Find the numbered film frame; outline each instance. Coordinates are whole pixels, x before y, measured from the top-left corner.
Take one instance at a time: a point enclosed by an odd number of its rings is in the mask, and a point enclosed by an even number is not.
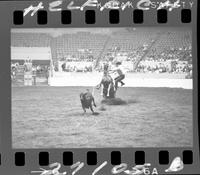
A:
[[[54,11],[49,10],[49,6],[53,1],[0,1],[0,33],[1,57],[0,62],[1,92],[0,129],[0,174],[5,175],[28,175],[35,171],[40,170],[39,168],[50,170],[49,164],[57,162],[60,162],[62,166],[58,172],[67,172],[67,174],[103,174],[107,175],[112,174],[127,174],[123,171],[129,170],[136,165],[142,165],[149,162],[151,165],[143,174],[200,174],[200,163],[198,125],[198,108],[197,65],[197,0],[185,1],[178,2],[181,6],[170,11],[166,5],[161,11],[151,7],[150,1],[143,1],[141,7],[150,9],[142,10],[137,8],[138,0],[132,1],[133,8],[129,7],[122,10],[122,8],[111,9],[107,8],[101,11],[99,8],[86,6],[82,10],[78,9],[72,10],[67,9],[67,5],[72,1],[67,1],[57,4],[60,10]],[[189,27],[192,31],[192,47],[193,69],[193,147],[165,147],[164,143],[162,147],[128,147],[120,148],[116,147],[110,148],[72,148],[68,147],[64,148],[48,149],[12,148],[12,115],[11,111],[12,91],[10,74],[11,54],[10,45],[11,47],[11,29],[15,28],[19,29],[28,28],[94,28],[95,27],[101,28],[134,27]],[[175,157],[180,157],[185,167],[180,171],[172,172],[165,172]],[[35,7],[41,2],[44,8],[39,10],[35,15],[31,16],[31,12],[23,17],[24,9],[31,6]],[[78,162],[83,162],[84,166],[76,172],[73,172],[79,165],[70,166]],[[78,7],[87,2],[85,0],[73,1]],[[107,164],[98,169],[95,173],[94,170],[105,162],[106,160]],[[157,7],[162,1],[154,0]],[[98,1],[99,3],[104,4],[109,1]],[[127,166],[123,164],[127,164],[128,168],[122,169]],[[193,3],[192,8],[189,3]],[[97,1],[93,1],[93,5]],[[111,171],[115,167],[115,171]]]

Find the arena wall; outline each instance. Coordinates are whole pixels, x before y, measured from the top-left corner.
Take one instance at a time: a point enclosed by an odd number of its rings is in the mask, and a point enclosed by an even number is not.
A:
[[[193,87],[193,83],[192,79],[185,79],[186,74],[145,74],[131,73],[127,73],[124,82],[125,82],[125,86],[123,87],[162,87],[177,88],[192,89]],[[102,77],[102,73],[94,72],[96,73],[89,73],[91,72],[85,73],[81,73],[69,72],[71,73],[65,72],[55,72],[53,76],[49,78],[49,85],[52,86],[95,86],[99,83],[100,83]]]

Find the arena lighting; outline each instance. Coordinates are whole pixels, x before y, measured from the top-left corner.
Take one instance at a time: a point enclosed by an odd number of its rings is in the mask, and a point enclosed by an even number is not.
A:
[[[116,0],[111,0],[104,3],[101,2],[97,0],[88,0],[84,3],[80,5],[77,5],[74,1],[66,2],[68,1],[58,0],[57,1],[53,1],[48,4],[48,10],[52,12],[56,12],[64,10],[78,10],[82,11],[86,8],[91,7],[98,9],[101,11],[105,9],[121,9],[122,11],[128,8],[144,10],[157,9],[157,10],[165,8],[169,9],[169,11],[171,11],[178,8],[188,6],[192,8],[194,2],[183,1],[177,0],[173,2],[169,0],[165,0],[164,2],[156,2],[149,0],[141,0],[139,1],[135,4],[134,0],[133,1],[129,1],[123,2]],[[31,16],[32,16],[39,10],[44,8],[43,2],[38,2],[40,3],[36,6],[30,5],[30,6],[24,9],[24,16],[25,16],[31,11],[32,11]]]

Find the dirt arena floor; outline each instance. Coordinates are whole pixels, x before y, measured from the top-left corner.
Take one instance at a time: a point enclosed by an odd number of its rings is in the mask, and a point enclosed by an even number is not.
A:
[[[44,86],[40,87],[12,87],[12,130],[13,148],[67,148],[90,147],[96,148],[109,147],[160,147],[193,146],[192,105],[192,90],[188,90],[173,88],[120,88],[116,95],[127,103],[120,105],[102,105],[101,100],[100,91],[96,90],[94,92],[97,107],[95,111],[99,115],[93,115],[89,109],[84,116],[80,103],[79,96],[81,92],[85,91],[86,87],[53,87]]]

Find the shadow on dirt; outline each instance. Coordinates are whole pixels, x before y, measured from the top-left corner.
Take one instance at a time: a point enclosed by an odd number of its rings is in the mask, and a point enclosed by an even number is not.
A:
[[[121,99],[122,98],[113,98],[111,99],[105,99],[101,101],[101,104],[110,105],[126,105],[136,103],[139,101],[131,99],[126,101]]]
[[[130,104],[139,103],[139,101],[135,99],[129,99],[128,101],[127,99],[127,104]]]
[[[106,111],[106,108],[104,104],[101,104],[100,108],[98,109],[101,111]]]
[[[95,116],[96,116],[100,114],[101,113],[95,112],[91,114]]]

